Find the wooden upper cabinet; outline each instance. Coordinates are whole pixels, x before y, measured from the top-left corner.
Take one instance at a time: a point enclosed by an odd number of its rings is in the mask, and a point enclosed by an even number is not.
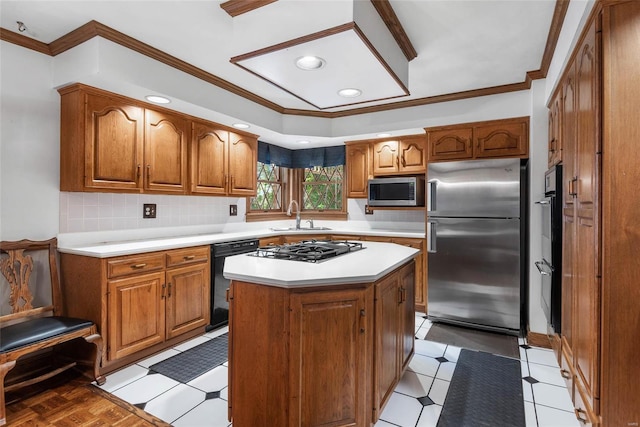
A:
[[[423,174],[426,170],[426,155],[424,146],[425,142],[423,135],[413,135],[400,138],[396,140],[378,141],[373,143],[373,175],[379,176],[403,174]]]
[[[473,130],[474,136],[474,158],[517,157],[528,157],[528,126],[529,118],[523,119],[514,119],[494,121],[475,126]]]
[[[528,135],[529,131],[529,117],[524,117],[438,127],[426,128],[429,162],[509,157],[520,158],[527,158],[529,153]]]
[[[228,194],[235,196],[255,196],[257,189],[257,138],[250,137],[232,132],[229,132],[229,150],[228,169],[229,181]]]
[[[398,170],[399,165],[398,148],[398,143],[397,139],[392,141],[384,141],[373,143],[373,175],[382,175],[395,174]]]
[[[404,138],[399,141],[399,157],[400,159],[399,170],[405,173],[424,173],[426,169],[427,158],[425,150],[425,139],[423,135],[408,138]]]
[[[145,144],[144,187],[145,191],[151,191],[185,193],[187,188],[187,138],[189,134],[188,120],[179,115],[145,109]]]
[[[355,144],[346,144],[346,158],[347,198],[367,198],[368,190],[369,166],[369,155],[370,143],[359,143]]]
[[[562,90],[560,88],[553,98],[549,110],[549,124],[548,161],[548,167],[558,164],[562,161],[562,144],[561,129],[562,111],[561,107],[562,99]]]
[[[453,160],[473,159],[472,142],[473,129],[469,127],[451,126],[440,128],[427,128],[428,161],[431,162]]]
[[[228,131],[215,127],[208,123],[195,121],[193,124],[191,154],[191,193],[214,194],[219,194],[224,195],[227,191],[226,186],[228,181],[228,177],[226,171],[226,160],[228,156]]]
[[[88,95],[81,99],[86,102],[85,116],[87,125],[84,162],[85,176],[84,186],[92,188],[123,188],[137,190],[142,186],[141,170],[143,158],[144,112],[142,108],[129,105],[108,97]],[[61,145],[72,144],[73,140],[65,139]],[[75,166],[81,170],[83,165],[79,164]],[[84,112],[77,112],[78,116]]]
[[[149,193],[225,195],[248,196],[256,194],[257,135],[237,132],[220,125],[81,84],[75,84],[61,89],[60,184],[60,191],[144,192]]]

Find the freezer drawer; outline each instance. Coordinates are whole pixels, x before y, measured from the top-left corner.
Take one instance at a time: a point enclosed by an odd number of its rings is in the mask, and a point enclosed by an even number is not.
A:
[[[504,329],[518,330],[520,326],[520,225],[517,219],[457,218],[429,218],[428,288],[428,314],[436,320],[447,320]]]

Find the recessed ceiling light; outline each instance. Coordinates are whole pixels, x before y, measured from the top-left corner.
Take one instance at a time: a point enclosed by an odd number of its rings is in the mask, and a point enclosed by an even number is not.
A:
[[[389,133],[380,133],[376,135],[379,137],[388,137],[392,135]]]
[[[298,143],[301,144],[307,144],[311,141],[305,140],[299,140]]]
[[[238,129],[247,129],[251,126],[250,125],[243,123],[234,123],[232,126]]]
[[[338,93],[340,96],[349,98],[356,97],[360,96],[362,93],[362,91],[358,89],[352,88],[347,88],[339,90]]]
[[[314,56],[304,56],[297,59],[295,63],[297,67],[303,70],[317,70],[321,68],[325,65],[326,61],[320,57]]]
[[[148,101],[160,104],[167,104],[171,102],[171,100],[165,97],[156,95],[148,95],[144,97],[148,100]]]

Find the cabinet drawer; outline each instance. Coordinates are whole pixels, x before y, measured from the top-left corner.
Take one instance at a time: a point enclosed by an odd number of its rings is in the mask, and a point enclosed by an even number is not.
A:
[[[561,375],[565,381],[568,390],[572,400],[575,402],[574,395],[575,394],[574,383],[575,373],[571,362],[572,358],[570,357],[565,345],[561,349],[560,365]]]
[[[107,261],[107,275],[109,279],[154,271],[161,270],[165,268],[164,255],[161,253],[154,253],[154,254],[130,256],[114,258]]]
[[[575,410],[574,410],[576,417],[580,423],[580,425],[587,426],[595,426],[599,425],[598,418],[593,411],[589,404],[580,382],[581,381],[577,380],[574,385],[575,388],[574,401]]]
[[[209,246],[203,246],[199,247],[195,247],[168,251],[166,254],[166,261],[167,267],[171,267],[189,264],[207,262],[209,258],[210,250]]]

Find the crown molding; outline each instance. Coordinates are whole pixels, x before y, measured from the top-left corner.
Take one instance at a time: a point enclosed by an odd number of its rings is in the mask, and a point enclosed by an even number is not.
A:
[[[371,2],[378,13],[394,38],[408,61],[410,61],[416,57],[417,57],[417,53],[403,27],[388,0],[371,0]]]
[[[325,118],[335,118],[418,106],[523,90],[530,89],[532,80],[545,78],[548,70],[550,59],[553,55],[568,6],[569,0],[556,0],[556,5],[540,69],[527,72],[522,82],[420,98],[332,112],[285,108],[223,79],[109,27],[96,21],[92,21],[48,44],[37,41],[0,27],[0,39],[23,47],[53,56],[72,48],[94,37],[99,36],[170,66],[281,114]]]
[[[278,0],[228,0],[228,1],[221,3],[220,6],[226,13],[233,17],[246,13],[274,2]]]

